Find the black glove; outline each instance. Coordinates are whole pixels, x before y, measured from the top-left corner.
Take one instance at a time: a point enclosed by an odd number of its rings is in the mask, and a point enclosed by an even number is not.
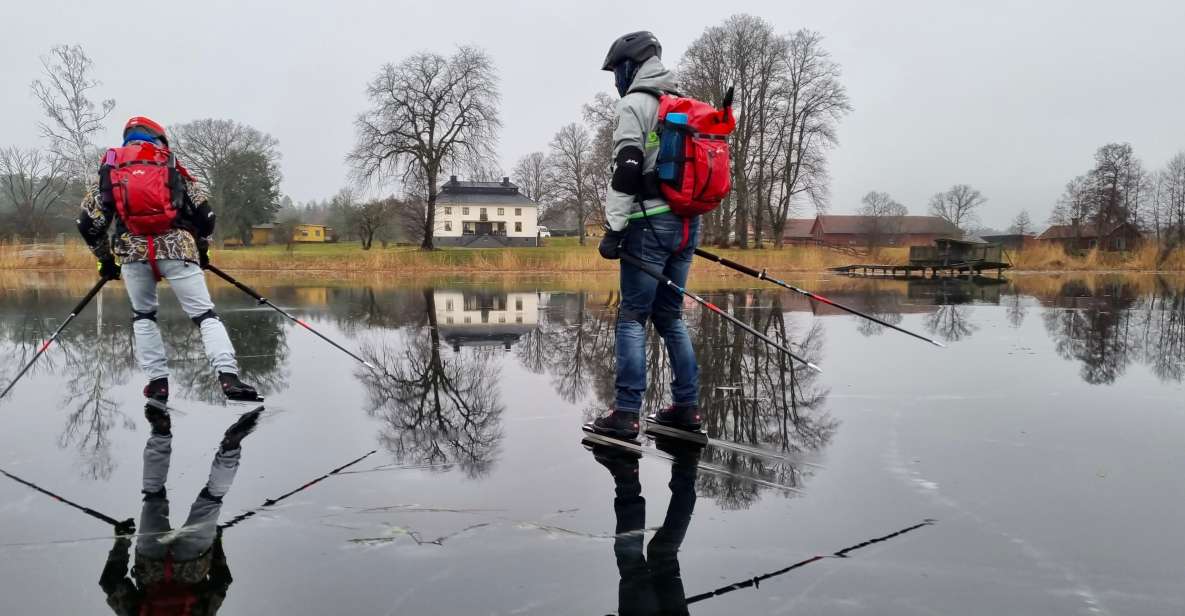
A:
[[[209,248],[209,243],[205,240],[198,240],[196,242],[199,255],[199,264],[202,269],[206,269],[209,265],[209,256],[208,252]]]
[[[115,261],[114,256],[108,255],[98,261],[98,272],[101,277],[110,280],[120,280],[121,272],[120,266]]]
[[[621,255],[625,249],[625,242],[626,234],[625,230],[619,231],[608,229],[600,242],[598,249],[601,256],[606,259],[613,260],[620,259]]]
[[[115,526],[115,531],[116,535],[131,535],[135,533],[135,526],[134,519],[129,518],[121,522],[118,522]]]

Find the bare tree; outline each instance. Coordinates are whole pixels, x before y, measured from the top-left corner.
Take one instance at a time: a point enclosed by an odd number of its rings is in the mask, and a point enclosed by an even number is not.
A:
[[[907,214],[907,207],[894,200],[887,192],[871,191],[862,198],[862,206],[859,211],[860,215],[867,217],[867,234],[870,248],[888,243],[892,243],[889,239],[901,233],[901,218]]]
[[[551,154],[548,160],[548,177],[558,201],[569,205],[576,216],[578,236],[580,245],[586,244],[584,225],[589,222],[592,212],[600,204],[596,202],[593,184],[593,154],[592,141],[587,130],[577,123],[571,123],[561,128],[555,135],[550,144]]]
[[[277,140],[272,136],[253,127],[229,119],[201,119],[169,127],[170,145],[186,167],[209,192],[214,193],[213,179],[219,167],[235,153],[244,151],[262,154],[272,165],[277,165],[280,159]]]
[[[1080,223],[1085,220],[1089,213],[1090,207],[1090,200],[1088,190],[1088,179],[1084,176],[1079,176],[1066,183],[1063,192],[1049,218],[1049,223],[1063,225]]]
[[[1022,210],[1013,220],[1010,228],[1011,232],[1023,235],[1028,233],[1032,227],[1032,222],[1029,214],[1026,210]]]
[[[543,152],[532,152],[519,159],[515,165],[512,176],[523,195],[539,204],[542,209],[550,199],[551,187],[548,182],[546,156]]]
[[[273,232],[274,240],[278,243],[282,243],[286,246],[286,251],[291,251],[295,240],[295,234],[298,226],[301,222],[299,215],[291,211],[280,216],[274,227]]]
[[[0,149],[0,190],[13,209],[13,218],[17,232],[34,237],[46,231],[55,210],[64,209],[62,197],[68,186],[65,175],[68,162],[65,158],[45,155],[35,149],[10,147]]]
[[[931,214],[942,218],[965,232],[978,220],[977,210],[988,200],[977,189],[965,184],[956,184],[946,191],[934,194],[928,204]]]
[[[607,203],[608,191],[612,176],[615,145],[613,134],[617,125],[616,99],[603,92],[599,92],[590,103],[585,104],[582,109],[583,118],[592,135],[591,183],[597,203],[602,204]],[[604,207],[596,207],[591,214],[595,221],[604,222]]]
[[[57,45],[52,48],[50,54],[41,58],[43,77],[31,82],[32,93],[38,100],[48,120],[39,124],[42,134],[50,143],[49,150],[66,161],[64,173],[69,180],[83,180],[98,167],[98,157],[91,138],[103,128],[103,123],[116,104],[113,99],[104,99],[97,105],[90,99],[90,91],[102,84],[93,77],[93,63],[80,46]]]
[[[716,234],[717,241],[727,242],[734,233],[736,242],[740,247],[748,247],[752,208],[751,180],[760,184],[763,167],[757,163],[765,154],[764,131],[773,103],[771,95],[785,70],[784,58],[787,41],[776,33],[769,22],[751,15],[739,14],[727,18],[722,25],[709,27],[688,49],[679,65],[682,84],[687,93],[705,101],[721,102],[729,86],[735,88],[734,108],[739,112],[737,126],[731,140],[732,154],[734,160],[732,181],[733,191],[726,204],[707,217],[707,232]]]
[[[1161,224],[1164,230],[1164,235],[1170,245],[1185,243],[1185,150],[1175,155],[1158,174],[1158,183],[1160,191],[1157,200],[1159,205]]]
[[[356,119],[357,143],[348,157],[359,179],[372,181],[385,177],[397,177],[406,184],[413,181],[426,187],[425,212],[422,229],[422,250],[432,250],[438,182],[441,171],[461,162],[490,159],[499,128],[497,76],[491,59],[484,51],[471,47],[462,47],[450,57],[432,53],[417,53],[396,64],[386,64],[366,88],[372,107]]]
[[[829,176],[826,163],[826,152],[838,143],[836,132],[838,121],[852,110],[846,90],[840,82],[840,67],[823,47],[821,34],[807,30],[799,30],[790,37],[783,60],[785,78],[775,92],[776,98],[772,113],[773,117],[767,129],[771,134],[766,139],[773,151],[768,163],[771,167],[762,204],[767,211],[776,246],[781,247],[786,220],[806,201],[818,210],[826,210],[829,194]]]

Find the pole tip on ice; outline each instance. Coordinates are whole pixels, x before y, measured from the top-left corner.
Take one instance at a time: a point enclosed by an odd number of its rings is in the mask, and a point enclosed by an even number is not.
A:
[[[818,373],[823,373],[820,367],[812,362],[805,362],[806,367]]]
[[[930,339],[932,340],[929,340],[930,343],[941,348],[947,348],[946,345],[936,340]]]

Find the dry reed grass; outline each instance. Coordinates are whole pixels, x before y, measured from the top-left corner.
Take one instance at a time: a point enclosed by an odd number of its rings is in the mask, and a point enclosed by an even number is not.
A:
[[[447,249],[430,252],[404,247],[364,251],[354,244],[297,245],[292,251],[276,246],[244,249],[212,250],[212,260],[227,270],[251,270],[307,274],[314,272],[412,277],[505,273],[510,274],[615,273],[617,264],[600,258],[594,246],[554,245],[538,248],[474,249]],[[1016,271],[1185,271],[1185,247],[1163,252],[1150,244],[1132,253],[1107,253],[1092,251],[1082,256],[1068,255],[1058,246],[1040,246],[1010,254]],[[879,249],[871,255],[859,257],[816,246],[788,246],[781,249],[745,250],[708,248],[713,252],[758,269],[766,269],[775,274],[824,271],[830,268],[857,262],[869,263],[902,264],[908,261],[908,249],[903,247]],[[35,246],[0,242],[0,270],[89,270],[95,268],[94,259],[83,244],[71,243]],[[717,265],[699,271],[732,275],[731,271]]]

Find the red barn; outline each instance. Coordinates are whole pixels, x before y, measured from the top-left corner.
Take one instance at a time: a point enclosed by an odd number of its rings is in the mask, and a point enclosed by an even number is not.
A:
[[[820,243],[837,246],[930,246],[938,238],[958,238],[963,235],[956,226],[937,216],[921,216],[879,217],[856,215],[818,215],[813,224],[810,234]]]

